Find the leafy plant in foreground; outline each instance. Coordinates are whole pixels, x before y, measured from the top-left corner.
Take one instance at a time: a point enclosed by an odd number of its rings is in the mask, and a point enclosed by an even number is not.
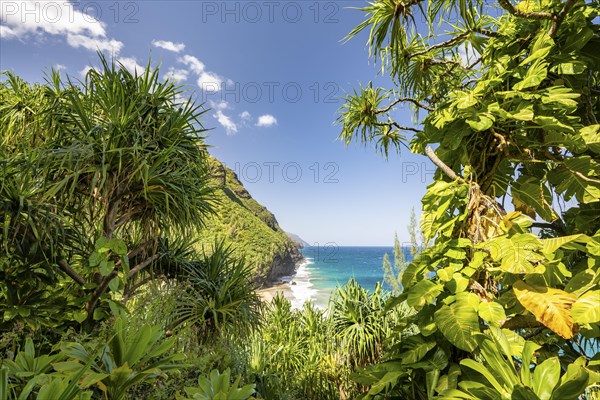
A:
[[[233,247],[221,241],[215,243],[210,250],[205,249],[197,262],[190,263],[185,267],[183,276],[189,285],[186,291],[178,301],[175,318],[174,327],[184,323],[194,324],[200,329],[199,334],[202,341],[214,340],[218,334],[232,333],[240,336],[247,335],[253,328],[257,326],[261,305],[260,299],[256,293],[256,288],[249,280],[252,272],[251,266],[246,263],[244,259],[238,259],[233,256]]]
[[[118,318],[115,324],[113,335],[106,346],[102,350],[98,358],[79,343],[66,343],[62,345],[62,352],[69,357],[68,361],[55,364],[54,368],[60,373],[71,374],[79,370],[86,364],[90,363],[91,367],[90,372],[86,374],[84,379],[93,380],[96,387],[112,400],[125,399],[129,390],[134,386],[146,381],[152,381],[170,371],[185,368],[186,364],[178,363],[186,357],[182,354],[165,355],[174,346],[176,338],[163,339],[163,328],[159,326],[152,327],[148,325],[126,327],[122,318]]]
[[[139,76],[100,55],[100,68],[90,70],[82,82],[65,81],[58,72],[53,72],[45,85],[29,85],[11,73],[0,84],[2,99],[0,106],[0,155],[3,161],[0,171],[0,219],[4,225],[0,232],[0,297],[5,319],[1,322],[6,329],[22,324],[35,330],[41,327],[62,330],[83,321],[90,329],[109,314],[110,301],[131,295],[131,290],[146,279],[153,279],[162,275],[148,273],[168,251],[168,238],[175,235],[189,236],[201,228],[204,217],[211,212],[212,193],[202,126],[199,122],[204,110],[190,102],[174,105],[182,90],[170,82],[161,82],[157,69],[148,68]],[[114,253],[109,259],[99,260],[97,244],[101,240],[122,240],[127,254]]]
[[[250,384],[239,387],[241,377],[239,377],[232,383],[230,383],[230,370],[228,369],[221,374],[218,370],[212,370],[209,377],[201,376],[198,379],[198,388],[186,387],[185,390],[190,398],[196,400],[245,400],[251,398],[255,392],[254,385]]]
[[[501,330],[494,336],[480,335],[476,337],[483,363],[468,358],[460,361],[467,377],[471,378],[462,380],[458,385],[461,389],[450,389],[442,392],[438,399],[442,400],[461,399],[483,400],[523,398],[529,400],[577,400],[589,385],[590,375],[599,373],[585,368],[586,362],[585,357],[580,357],[568,365],[567,371],[563,373],[559,357],[555,356],[548,358],[531,369],[530,365],[537,351],[541,346],[529,341],[510,343]],[[516,370],[512,357],[518,357],[521,361],[520,369]]]
[[[497,342],[481,342],[481,334],[490,335],[491,328],[509,330],[512,337],[526,339],[541,347],[532,367],[543,371],[560,356],[569,381],[569,365],[582,365],[581,356],[590,359],[598,355],[600,332],[600,161],[600,90],[598,2],[578,0],[525,1],[515,5],[509,1],[499,0],[495,6],[483,2],[375,0],[362,9],[368,17],[348,35],[352,37],[367,29],[369,50],[394,83],[390,90],[367,84],[348,96],[338,118],[344,143],[372,144],[386,156],[404,146],[427,157],[438,169],[422,200],[421,230],[428,245],[408,266],[402,275],[403,292],[389,304],[405,302],[417,312],[410,320],[421,332],[410,340],[415,345],[392,348],[385,362],[356,378],[370,385],[373,397],[384,393],[428,400],[447,390],[472,390],[472,360],[481,361],[482,346],[497,346]],[[488,397],[534,398],[542,394],[525,382],[514,382],[495,393],[483,388]],[[568,384],[559,395],[575,399],[599,381],[593,365],[587,364],[588,379],[580,385]],[[398,123],[398,108],[405,103],[413,109],[415,127]],[[511,354],[507,359],[520,375],[531,366],[519,364],[519,355]],[[427,22],[424,26],[415,26],[420,17]]]

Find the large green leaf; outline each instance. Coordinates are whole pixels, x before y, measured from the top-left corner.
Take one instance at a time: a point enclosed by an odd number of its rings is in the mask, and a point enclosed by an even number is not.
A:
[[[513,85],[513,90],[521,90],[537,86],[547,77],[548,69],[548,64],[545,62],[538,59],[525,71],[527,71],[523,79],[519,82]]]
[[[535,393],[531,388],[518,384],[514,386],[511,396],[511,400],[541,400]]]
[[[600,153],[600,123],[595,125],[590,125],[585,127],[580,130],[581,137],[582,137],[587,147],[592,151],[596,153]]]
[[[595,285],[596,272],[591,269],[587,269],[580,272],[571,278],[565,287],[565,291],[571,293],[576,296],[578,296],[582,294],[591,288]]]
[[[4,366],[3,366],[1,367],[0,368],[0,400],[8,400],[8,391],[9,387],[8,374],[8,368]]]
[[[579,248],[575,247],[572,243],[579,243],[583,244],[588,243],[590,239],[587,235],[581,234],[577,234],[575,235],[563,236],[554,238],[542,239],[542,251],[545,253],[553,253],[560,248],[571,249],[571,250]]]
[[[482,243],[479,247],[488,249],[493,260],[500,262],[500,267],[503,271],[516,274],[522,274],[534,272],[535,265],[532,263],[539,262],[545,258],[537,252],[541,248],[541,243],[537,236],[527,233],[513,235],[512,237],[501,236]]]
[[[584,366],[585,361],[585,357],[580,357],[567,366],[567,371],[561,378],[559,385],[554,390],[551,397],[551,400],[576,400],[580,398],[580,396],[585,390],[590,382],[590,375]]]
[[[460,361],[460,364],[477,372],[484,376],[487,381],[498,393],[501,397],[497,398],[505,398],[510,393],[510,389],[502,385],[491,372],[488,368],[479,362],[471,359],[464,359]]]
[[[438,346],[432,355],[424,358],[420,361],[416,363],[412,364],[408,364],[407,366],[413,369],[423,369],[424,371],[428,371],[441,370],[445,369],[448,363],[448,357],[445,352],[442,348]]]
[[[600,322],[600,290],[593,290],[587,292],[576,300],[572,307],[571,312],[574,321],[579,324],[584,324]]]
[[[483,301],[479,304],[478,312],[480,317],[491,325],[500,326],[505,319],[506,321],[506,316],[503,305],[493,301],[489,302]]]
[[[484,131],[490,128],[493,124],[493,120],[487,116],[479,114],[477,114],[474,118],[470,118],[466,120],[467,123],[473,130],[478,131]]]
[[[561,371],[560,363],[558,357],[554,357],[547,359],[536,367],[533,374],[533,390],[541,400],[549,400],[555,387],[558,385],[560,379]]]
[[[443,286],[439,284],[433,282],[427,279],[423,279],[415,285],[409,289],[408,293],[407,302],[409,305],[417,309],[421,308],[427,304],[431,303],[443,290]]]
[[[473,301],[478,302],[476,295],[469,293],[459,293],[456,297],[456,301],[450,305],[444,305],[434,313],[434,318],[437,326],[444,336],[455,346],[466,351],[473,351],[476,347],[477,343],[473,335],[479,332],[479,323],[477,311]]]
[[[402,364],[410,364],[415,363],[421,360],[436,344],[434,340],[428,340],[420,335],[415,335],[417,336],[412,336],[403,341],[403,348],[405,349],[402,353]]]
[[[576,108],[578,104],[576,100],[574,100],[580,98],[580,94],[576,93],[570,88],[553,86],[546,89],[546,94],[542,97],[542,101],[544,104],[557,103],[563,106],[570,108]]]
[[[370,395],[375,395],[380,393],[391,388],[396,385],[399,379],[404,373],[403,371],[388,371],[379,381],[372,385],[368,393]]]
[[[522,211],[534,219],[536,213],[542,218],[547,221],[553,221],[558,218],[552,207],[552,195],[550,191],[540,180],[533,177],[527,177],[523,176],[513,183],[511,192],[513,203],[516,209]],[[525,212],[530,206],[534,210],[534,216],[529,213]]]
[[[570,199],[575,195],[577,200],[584,203],[590,203],[600,200],[600,164],[589,156],[581,156],[579,157],[567,158],[562,163],[555,171],[548,175],[549,179],[556,187],[557,193],[563,193],[566,200]]]

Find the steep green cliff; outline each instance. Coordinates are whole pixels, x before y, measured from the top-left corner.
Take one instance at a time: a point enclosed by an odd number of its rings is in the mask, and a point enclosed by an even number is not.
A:
[[[214,182],[219,188],[216,192],[218,203],[216,210],[217,214],[206,221],[206,226],[201,233],[201,244],[212,244],[216,238],[225,238],[233,243],[239,255],[243,254],[254,267],[254,281],[261,283],[275,282],[279,277],[292,274],[296,265],[302,258],[297,245],[279,226],[275,217],[270,211],[253,199],[232,170],[226,167],[216,159],[211,156],[210,164]]]

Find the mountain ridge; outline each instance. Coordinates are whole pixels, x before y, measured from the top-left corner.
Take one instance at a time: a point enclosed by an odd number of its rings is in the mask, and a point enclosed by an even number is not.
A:
[[[297,265],[303,258],[299,250],[299,244],[281,229],[274,214],[254,199],[240,181],[235,172],[223,165],[219,160],[211,156],[208,160],[213,183],[216,187],[215,194],[217,201],[215,207],[216,215],[207,218],[205,227],[201,230],[200,241],[201,245],[213,243],[217,239],[225,238],[229,242],[233,243],[234,251],[239,256],[243,256],[253,267],[253,273],[252,280],[261,285],[269,285],[278,281],[281,277],[290,275],[294,273]]]
[[[306,247],[311,245],[303,239],[298,235],[294,233],[286,231],[287,236],[291,238],[295,243],[297,243],[300,248]]]

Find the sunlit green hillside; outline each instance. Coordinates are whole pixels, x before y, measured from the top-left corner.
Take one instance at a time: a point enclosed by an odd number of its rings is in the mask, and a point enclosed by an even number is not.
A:
[[[214,216],[207,218],[206,226],[202,232],[200,246],[212,245],[215,239],[224,237],[234,244],[235,251],[238,256],[245,255],[247,260],[253,267],[254,279],[259,282],[273,280],[281,276],[291,274],[294,270],[295,264],[301,257],[296,245],[279,226],[275,216],[266,208],[253,199],[232,170],[226,167],[212,156],[209,161],[214,183],[220,188],[215,192],[217,203]]]

